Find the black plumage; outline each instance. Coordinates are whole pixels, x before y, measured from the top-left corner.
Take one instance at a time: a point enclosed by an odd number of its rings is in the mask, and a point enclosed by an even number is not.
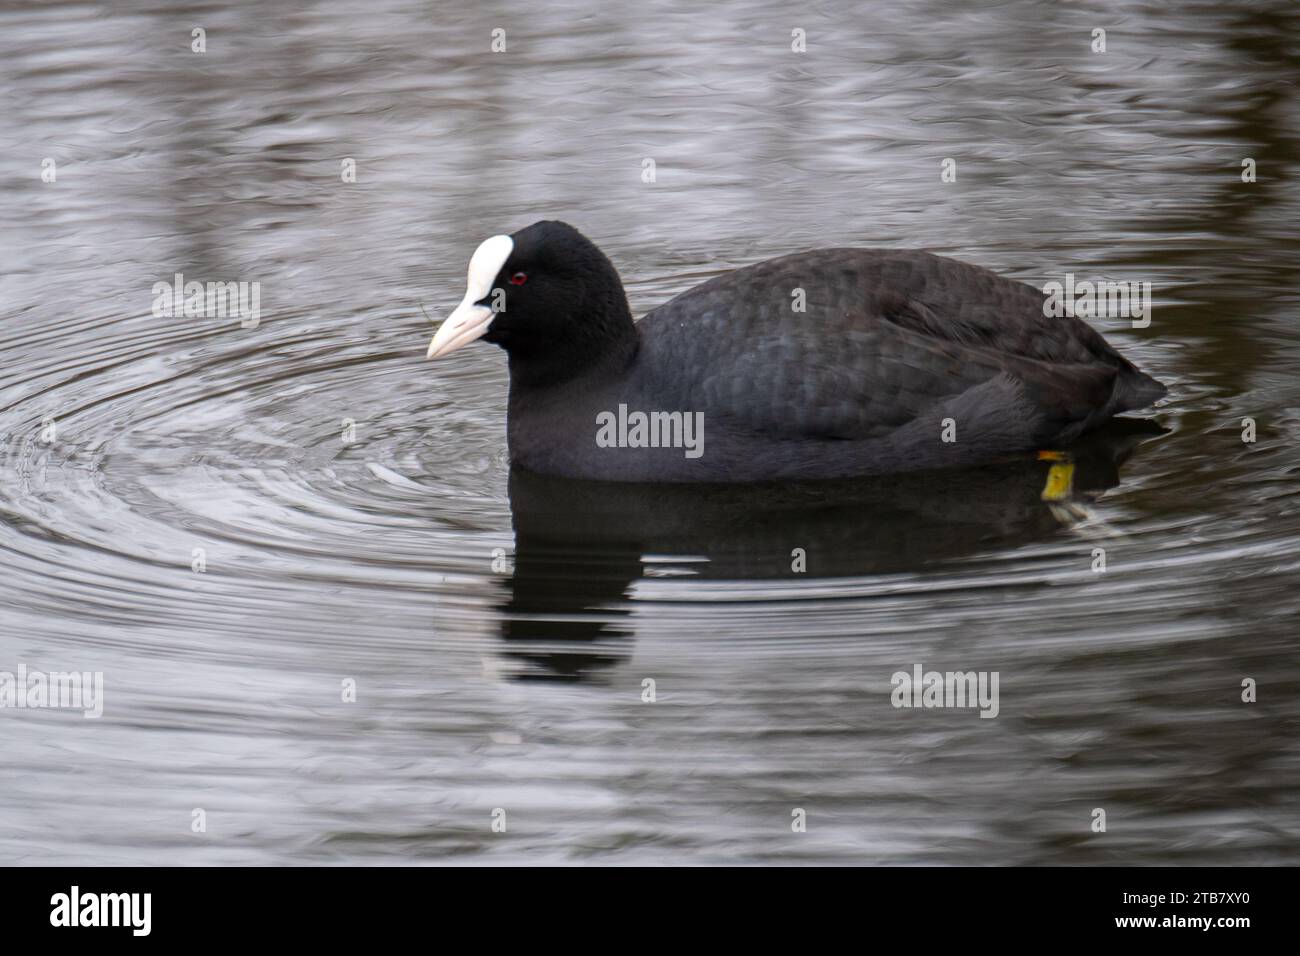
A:
[[[917,251],[836,248],[785,256],[726,273],[688,290],[634,323],[617,272],[596,246],[567,224],[541,221],[513,235],[510,254],[491,286],[500,306],[482,337],[506,348],[509,358],[508,442],[514,463],[544,473],[596,479],[658,481],[741,481],[852,476],[965,465],[1067,443],[1117,413],[1146,406],[1165,394],[1164,386],[1134,367],[1081,319],[1045,317],[1041,291],[975,266]],[[681,447],[600,447],[597,416],[617,414],[620,404],[629,411],[702,413],[703,453],[689,458]]]

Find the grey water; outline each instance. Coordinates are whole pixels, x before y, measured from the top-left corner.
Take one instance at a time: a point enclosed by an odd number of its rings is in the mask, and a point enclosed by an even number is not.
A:
[[[1294,3],[1098,2],[707,4],[676,2],[195,4],[124,1],[0,6],[0,671],[102,673],[102,717],[69,707],[0,707],[0,863],[187,864],[489,863],[1274,864],[1300,861],[1300,663],[1295,652],[1300,596],[1299,28]],[[434,364],[422,359],[433,325],[461,300],[468,257],[480,240],[547,217],[573,222],[619,267],[637,316],[722,270],[821,245],[926,248],[1038,285],[1065,277],[1152,283],[1152,321],[1090,320],[1126,355],[1171,387],[1157,409],[1090,438],[1061,463],[1031,457],[975,471],[795,486],[608,487],[511,472],[504,444],[505,370],[500,352],[481,343]],[[894,707],[892,675],[915,668],[999,674],[999,710]],[[184,280],[259,283],[258,317],[154,315],[155,284]]]

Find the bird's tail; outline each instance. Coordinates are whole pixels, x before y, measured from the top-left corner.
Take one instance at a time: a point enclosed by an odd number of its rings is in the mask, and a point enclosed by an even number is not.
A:
[[[1110,414],[1147,407],[1167,394],[1167,388],[1162,383],[1128,363],[1116,378],[1109,409]]]

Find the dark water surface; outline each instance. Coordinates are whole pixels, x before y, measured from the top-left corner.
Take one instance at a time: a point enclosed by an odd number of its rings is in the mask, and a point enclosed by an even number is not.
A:
[[[819,3],[801,10],[761,0],[714,11],[696,3],[426,4],[52,4],[0,10],[0,669],[103,671],[104,716],[59,709],[0,709],[0,862],[187,863],[447,862],[1294,863],[1300,856],[1300,668],[1295,649],[1300,596],[1300,351],[1297,20],[1293,3]],[[1153,283],[1151,327],[1095,319],[1112,343],[1172,388],[1147,422],[1109,430],[1077,449],[1071,506],[1042,501],[1051,461],[1023,460],[971,473],[790,487],[612,488],[511,474],[505,453],[503,357],[487,345],[425,364],[430,324],[458,303],[474,245],[543,217],[568,219],[597,241],[622,271],[636,315],[726,268],[819,245],[928,248],[1037,284],[1065,275]],[[890,675],[914,667],[999,672],[1000,711],[894,709]],[[153,316],[153,283],[186,279],[260,282],[261,321]],[[945,157],[958,161],[956,183],[939,182]],[[190,51],[192,28],[206,29],[207,52]],[[807,31],[807,53],[790,51],[792,29]],[[1090,51],[1094,27],[1107,29],[1106,53]],[[356,159],[357,182],[341,182],[342,159]],[[1258,702],[1241,702],[1243,679],[1257,681]]]

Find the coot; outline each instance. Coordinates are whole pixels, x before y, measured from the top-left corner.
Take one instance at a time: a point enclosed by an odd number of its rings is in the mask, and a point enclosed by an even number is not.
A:
[[[795,478],[832,478],[959,466],[1064,444],[1122,411],[1144,407],[1166,394],[1163,386],[1126,360],[1086,323],[1074,317],[1046,317],[1042,292],[984,269],[920,251],[834,248],[787,255],[723,274],[688,290],[634,323],[617,270],[595,244],[565,222],[545,221],[483,241],[470,260],[465,298],[432,338],[427,357],[442,357],[479,338],[505,348],[509,366],[508,445],[513,463],[534,471],[567,477],[631,481],[748,481]]]

